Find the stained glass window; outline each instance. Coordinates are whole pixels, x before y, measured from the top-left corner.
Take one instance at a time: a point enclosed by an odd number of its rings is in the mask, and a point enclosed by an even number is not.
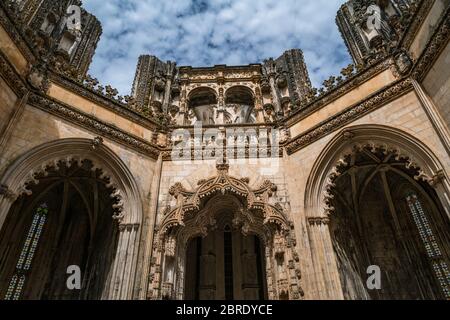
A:
[[[42,203],[36,210],[31,224],[22,247],[19,258],[17,262],[15,272],[10,281],[7,292],[5,296],[5,300],[19,300],[25,283],[27,274],[31,267],[32,261],[42,233],[43,228],[47,219],[48,211],[48,207],[46,203]]]
[[[448,266],[442,254],[442,252],[426,215],[417,194],[410,194],[406,199],[411,213],[418,230],[419,234],[424,245],[428,256],[431,261],[431,264],[436,277],[442,288],[446,298],[450,298],[450,274]]]

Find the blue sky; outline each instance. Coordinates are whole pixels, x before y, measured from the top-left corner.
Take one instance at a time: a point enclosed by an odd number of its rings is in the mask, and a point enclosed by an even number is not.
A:
[[[118,89],[121,94],[128,94],[132,85],[138,57],[142,54],[150,54],[158,56],[163,61],[176,61],[178,65],[211,66],[218,64],[239,65],[262,62],[266,58],[279,56],[286,50],[299,47],[303,50],[313,84],[318,86],[331,75],[338,75],[341,69],[349,64],[351,60],[335,23],[336,12],[345,0],[145,0],[83,0],[84,7],[101,21],[103,28],[103,33],[91,66],[90,74],[98,78],[102,84],[110,84]]]

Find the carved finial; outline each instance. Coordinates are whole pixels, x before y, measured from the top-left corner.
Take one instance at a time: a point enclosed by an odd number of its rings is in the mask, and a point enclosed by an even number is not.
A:
[[[312,217],[308,218],[309,225],[328,225],[330,222],[330,218],[328,217]]]
[[[343,136],[345,140],[350,140],[354,138],[355,136],[356,135],[352,132],[348,130],[344,130],[342,133],[342,137]]]
[[[440,184],[442,183],[442,182],[445,178],[445,174],[443,170],[439,170],[432,178],[429,182],[432,187],[436,187]]]
[[[32,67],[27,77],[28,83],[34,88],[46,94],[49,88],[50,84],[48,77],[48,72],[45,67],[46,66],[39,65],[37,66]]]
[[[118,225],[122,225],[122,222],[125,216],[124,215],[122,212],[123,211],[115,211],[112,217],[114,221],[115,220],[120,224]]]
[[[219,159],[217,162],[216,167],[219,172],[223,172],[228,173],[230,167],[226,159]]]
[[[347,79],[353,76],[355,70],[355,66],[352,64],[351,64],[341,70],[341,74]]]
[[[402,76],[408,73],[411,69],[413,65],[413,63],[410,56],[409,55],[406,51],[403,51],[398,54],[394,57],[395,66],[398,76]]]
[[[103,138],[98,136],[99,137],[95,137],[92,142],[92,149],[95,150],[101,145],[102,145],[104,141]]]

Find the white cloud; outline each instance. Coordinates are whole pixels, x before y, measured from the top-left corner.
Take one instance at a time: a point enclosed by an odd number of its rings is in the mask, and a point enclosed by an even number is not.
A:
[[[123,95],[129,93],[132,84],[138,57],[142,54],[154,54],[164,61],[169,60],[176,61],[178,65],[209,66],[217,64],[242,65],[261,62],[268,57],[279,57],[286,49],[301,48],[304,52],[307,65],[314,85],[318,86],[329,76],[338,74],[341,68],[351,62],[335,23],[335,15],[344,0],[178,0],[174,1],[152,0],[84,0],[84,7],[99,18],[103,27],[103,35],[98,47],[90,72],[104,84],[110,84],[118,88]]]

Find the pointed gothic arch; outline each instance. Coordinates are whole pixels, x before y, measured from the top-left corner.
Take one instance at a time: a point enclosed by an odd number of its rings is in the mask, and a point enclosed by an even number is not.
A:
[[[336,170],[336,166],[344,161],[343,157],[352,152],[355,147],[360,148],[364,146],[368,146],[375,147],[380,146],[396,153],[398,157],[406,159],[410,166],[418,167],[420,171],[420,178],[425,180],[437,189],[440,199],[447,211],[447,215],[450,217],[450,186],[448,177],[441,162],[427,146],[412,136],[400,130],[390,127],[379,125],[364,125],[362,126],[356,126],[344,129],[332,139],[324,149],[315,163],[307,180],[305,196],[305,207],[308,212],[308,217],[326,217],[328,209],[324,200],[327,194],[326,190],[332,177]]]
[[[301,299],[304,294],[301,287],[300,259],[296,250],[296,242],[294,234],[293,225],[280,204],[274,202],[273,196],[277,188],[271,181],[265,181],[259,188],[253,189],[249,186],[249,179],[232,177],[228,174],[229,164],[217,164],[218,175],[198,182],[198,187],[192,191],[188,190],[178,183],[173,186],[169,192],[176,200],[176,206],[172,208],[168,207],[164,212],[164,218],[159,224],[155,240],[154,251],[155,260],[151,270],[153,275],[150,294],[153,299],[184,299],[184,279],[186,251],[189,240],[199,237],[206,237],[210,231],[216,229],[223,217],[225,211],[231,214],[230,221],[221,224],[225,226],[230,226],[246,235],[252,234],[258,236],[265,246],[265,263],[267,278],[267,290],[269,299],[280,299],[285,296],[291,299]]]
[[[113,214],[110,218],[117,222],[118,240],[116,255],[111,270],[112,274],[108,290],[101,298],[108,299],[132,299],[135,272],[137,261],[137,253],[141,229],[143,209],[140,192],[132,173],[118,156],[104,144],[102,138],[98,137],[92,140],[88,139],[72,138],[52,141],[33,148],[15,160],[2,176],[0,180],[1,189],[0,196],[0,230],[2,230],[5,220],[9,214],[12,214],[11,209],[16,200],[27,195],[32,195],[32,186],[38,185],[40,177],[45,177],[50,170],[58,169],[65,165],[82,167],[85,161],[89,161],[91,172],[100,172],[99,180],[105,181],[105,187],[111,191],[110,197],[114,200],[112,206]]]
[[[305,208],[314,264],[319,265],[324,263],[320,256],[322,251],[335,253],[333,259],[326,261],[324,273],[316,273],[317,281],[324,298],[384,298],[396,291],[394,284],[390,293],[369,294],[365,287],[365,281],[355,284],[355,278],[343,277],[343,273],[338,271],[344,267],[340,260],[344,257],[348,261],[351,249],[339,250],[343,240],[349,242],[353,232],[357,235],[355,245],[360,246],[366,263],[377,261],[380,254],[368,240],[364,240],[368,233],[381,234],[390,228],[396,231],[390,235],[402,249],[393,249],[392,258],[398,263],[406,256],[416,261],[426,260],[425,243],[417,243],[413,246],[414,238],[420,238],[417,228],[431,228],[429,232],[436,232],[436,238],[447,239],[448,233],[444,227],[448,224],[450,206],[448,201],[449,189],[447,175],[442,164],[429,148],[415,138],[399,130],[384,126],[363,125],[344,129],[326,147],[314,165],[309,176],[305,196]],[[429,265],[421,264],[424,271],[417,277],[419,284],[411,292],[415,290],[417,298],[426,298],[440,296],[434,289],[440,286],[446,296],[448,278],[432,274],[435,267],[430,261]],[[411,218],[423,210],[427,211],[426,226],[418,224]],[[348,270],[347,274],[362,274],[362,264],[359,262],[352,265],[353,270]],[[376,225],[370,221],[383,221],[395,221],[394,226],[380,225],[375,233]],[[441,243],[442,261],[447,260],[445,240]],[[395,183],[408,186],[403,189],[394,188]],[[348,219],[343,223],[337,223],[344,216]],[[336,240],[340,233],[342,242],[338,244]],[[392,201],[401,195],[403,201]],[[402,191],[415,189],[414,193]],[[411,298],[404,292],[403,298]],[[407,246],[401,241],[410,241]],[[354,223],[355,230],[349,231]],[[414,207],[413,203],[418,203],[418,207]],[[381,215],[374,220],[374,215]],[[353,288],[348,290],[349,283]],[[401,228],[408,228],[407,232]]]

